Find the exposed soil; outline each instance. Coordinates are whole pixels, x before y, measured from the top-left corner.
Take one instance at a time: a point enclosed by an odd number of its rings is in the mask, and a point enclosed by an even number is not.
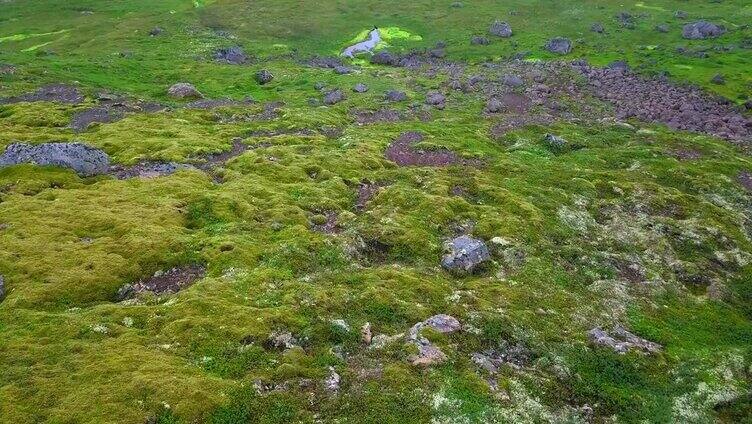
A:
[[[322,223],[311,222],[311,228],[315,231],[327,234],[333,234],[338,233],[340,229],[337,223],[338,212],[334,211],[324,211],[319,214],[324,216],[326,220]]]
[[[118,121],[124,118],[127,113],[153,113],[165,110],[166,106],[157,103],[136,101],[138,102],[132,102],[116,100],[106,100],[101,102],[99,106],[76,113],[73,117],[70,126],[74,131],[79,132],[85,131],[92,123],[110,123]]]
[[[179,267],[175,267],[166,271],[159,271],[152,276],[141,280],[135,283],[123,286],[117,293],[117,300],[120,301],[134,297],[140,293],[151,292],[158,295],[168,293],[175,293],[189,286],[206,275],[206,268],[201,265],[192,264]]]
[[[530,125],[547,125],[552,123],[554,119],[550,116],[544,115],[520,115],[516,116],[505,116],[502,121],[497,123],[492,126],[490,131],[492,139],[498,139],[504,136],[508,132]]]
[[[413,145],[422,141],[424,136],[420,133],[411,131],[404,133],[388,146],[385,152],[385,157],[389,160],[401,166],[432,166],[439,167],[457,164],[475,166],[481,166],[480,160],[463,159],[449,149],[443,148],[432,150],[426,150],[416,149]]]
[[[11,97],[0,98],[0,104],[7,104],[23,102],[38,102],[42,101],[49,102],[56,102],[70,104],[78,104],[84,101],[84,96],[77,88],[69,85],[61,84],[49,84],[41,87],[33,92]]]
[[[523,114],[528,112],[532,105],[531,100],[527,96],[515,93],[505,93],[499,99],[506,108],[508,110],[518,114]]]
[[[358,186],[358,194],[356,203],[355,207],[356,211],[361,212],[365,210],[369,201],[375,196],[384,184],[380,183],[372,182],[368,180],[362,180]]]
[[[114,165],[110,167],[109,174],[118,179],[143,178],[153,178],[170,175],[181,169],[191,169],[192,165],[170,162],[163,162],[145,161],[134,165],[129,166],[121,165]]]

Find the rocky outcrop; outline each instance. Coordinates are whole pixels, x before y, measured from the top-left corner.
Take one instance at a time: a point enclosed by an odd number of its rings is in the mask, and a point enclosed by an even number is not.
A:
[[[691,40],[700,39],[715,38],[723,35],[726,31],[724,27],[702,20],[684,26],[682,32],[682,37],[686,39],[693,39]]]
[[[639,337],[620,326],[616,326],[611,333],[605,331],[599,327],[594,328],[588,332],[588,338],[591,343],[597,346],[601,346],[611,348],[617,353],[624,354],[630,351],[636,351],[646,353],[657,353],[662,349],[661,345]]]
[[[491,26],[489,30],[490,34],[498,37],[507,38],[512,37],[513,33],[511,26],[506,22],[496,20]]]
[[[461,325],[457,319],[447,314],[438,314],[414,325],[409,331],[407,335],[408,342],[413,344],[418,350],[417,354],[410,357],[409,359],[412,364],[418,366],[428,366],[440,363],[447,360],[447,356],[427,339],[421,335],[421,331],[425,328],[429,328],[437,332],[444,334],[453,333],[461,329]]]
[[[448,253],[442,258],[442,266],[449,271],[460,274],[471,273],[476,270],[478,266],[490,259],[490,252],[484,242],[466,235],[463,235],[450,241],[445,244],[445,248]]]
[[[203,94],[196,89],[196,87],[189,83],[180,82],[173,85],[169,87],[168,91],[168,95],[176,99],[193,99],[204,98]]]
[[[558,37],[552,39],[547,42],[545,46],[548,51],[561,55],[569,54],[572,50],[572,42],[568,38]]]
[[[0,167],[8,166],[26,163],[44,166],[57,166],[71,169],[82,176],[90,176],[108,173],[109,167],[109,158],[107,154],[100,150],[83,144],[75,143],[50,143],[35,145],[20,143],[15,143],[8,146],[0,157]]]
[[[274,77],[273,76],[271,72],[267,70],[259,70],[255,75],[255,79],[258,84],[263,85],[267,84],[272,81]]]

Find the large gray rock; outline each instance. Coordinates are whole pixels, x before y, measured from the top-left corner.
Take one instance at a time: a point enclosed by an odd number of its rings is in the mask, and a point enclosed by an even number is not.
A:
[[[198,91],[195,86],[189,83],[180,82],[173,85],[168,89],[168,95],[174,98],[179,99],[191,99],[204,98],[203,94]]]
[[[34,164],[42,166],[58,166],[72,169],[80,175],[85,176],[97,175],[107,173],[109,169],[109,158],[107,154],[100,150],[83,144],[75,143],[52,143],[33,145],[22,143],[16,143],[9,145],[0,157],[0,167],[15,165],[25,163]]]
[[[442,258],[442,266],[447,270],[458,273],[471,273],[482,263],[490,259],[490,254],[488,249],[483,241],[465,235],[456,238],[446,243],[445,247],[448,253]]]
[[[388,101],[395,102],[399,102],[407,100],[407,94],[404,92],[396,90],[388,90],[385,94],[385,99]]]
[[[234,46],[233,47],[225,48],[218,50],[215,54],[215,60],[226,63],[231,64],[238,65],[246,63],[248,61],[248,57],[240,46]]]
[[[725,28],[703,20],[688,24],[683,27],[682,36],[686,39],[699,39],[714,38],[722,35],[726,32]]]
[[[570,53],[572,49],[572,43],[569,39],[561,37],[557,37],[548,41],[545,47],[549,51],[553,53],[564,55]]]
[[[325,105],[333,105],[342,101],[345,99],[344,93],[340,89],[335,89],[325,94],[323,101]]]
[[[500,37],[505,38],[511,37],[513,33],[511,27],[507,22],[500,21],[496,20],[491,26],[489,30],[490,34]]]
[[[446,97],[441,93],[437,91],[431,91],[427,93],[425,103],[433,106],[439,109],[443,109],[445,107]]]
[[[272,81],[274,77],[273,77],[272,73],[267,70],[259,70],[255,75],[255,79],[260,85],[264,85]]]
[[[623,354],[631,350],[638,351],[645,353],[656,353],[660,351],[662,346],[658,344],[639,337],[620,326],[616,326],[611,333],[605,331],[599,327],[591,329],[588,333],[588,338],[591,343],[597,346],[602,346],[610,348],[619,354]]]

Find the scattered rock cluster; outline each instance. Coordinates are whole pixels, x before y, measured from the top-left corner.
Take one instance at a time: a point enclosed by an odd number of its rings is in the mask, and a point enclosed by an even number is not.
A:
[[[184,288],[188,287],[194,282],[204,277],[206,273],[206,267],[199,265],[186,265],[188,266],[175,267],[165,271],[159,271],[150,277],[131,284],[127,284],[119,289],[116,296],[116,300],[120,301],[132,298],[141,293],[150,292],[159,295],[167,293],[175,293]]]
[[[418,366],[428,366],[443,362],[448,358],[438,347],[434,345],[427,339],[421,335],[421,330],[428,328],[443,334],[448,334],[461,330],[461,325],[457,319],[449,315],[443,314],[439,314],[431,317],[421,322],[415,324],[409,331],[407,335],[408,342],[414,344],[418,350],[417,354],[409,358],[412,364]]]
[[[732,140],[743,140],[752,138],[752,122],[733,109],[727,101],[713,98],[693,87],[677,86],[660,79],[647,79],[618,68],[595,68],[582,64],[574,64],[575,68],[586,76],[596,95],[605,100],[610,102],[615,106],[617,119],[637,118],[649,122],[661,122],[675,129],[702,132]]]
[[[637,336],[620,326],[616,326],[611,333],[605,331],[599,327],[594,328],[588,332],[588,338],[590,342],[597,346],[609,347],[619,354],[624,354],[630,351],[636,351],[646,353],[658,353],[662,348],[659,344],[646,340]]]

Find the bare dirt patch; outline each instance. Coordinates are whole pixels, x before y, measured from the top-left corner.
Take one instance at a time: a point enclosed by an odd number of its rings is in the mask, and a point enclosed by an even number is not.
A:
[[[385,157],[389,160],[401,166],[427,166],[442,167],[457,164],[475,166],[481,166],[481,161],[472,159],[463,159],[454,152],[445,148],[441,148],[433,150],[424,150],[415,148],[414,145],[423,140],[423,135],[418,132],[411,131],[404,133],[388,146],[385,152]]]
[[[354,110],[350,112],[354,117],[357,123],[363,125],[377,123],[390,123],[402,121],[406,118],[402,112],[392,109],[381,109],[377,110]]]
[[[159,271],[150,277],[140,280],[135,283],[125,285],[119,289],[116,297],[118,301],[129,299],[146,292],[151,292],[158,295],[175,293],[191,285],[196,281],[203,278],[206,274],[206,268],[201,265],[193,264],[172,268],[166,271]]]
[[[56,102],[70,104],[78,104],[84,101],[84,96],[76,87],[63,84],[49,84],[41,87],[33,92],[11,97],[0,98],[0,104],[9,104],[23,102]]]

